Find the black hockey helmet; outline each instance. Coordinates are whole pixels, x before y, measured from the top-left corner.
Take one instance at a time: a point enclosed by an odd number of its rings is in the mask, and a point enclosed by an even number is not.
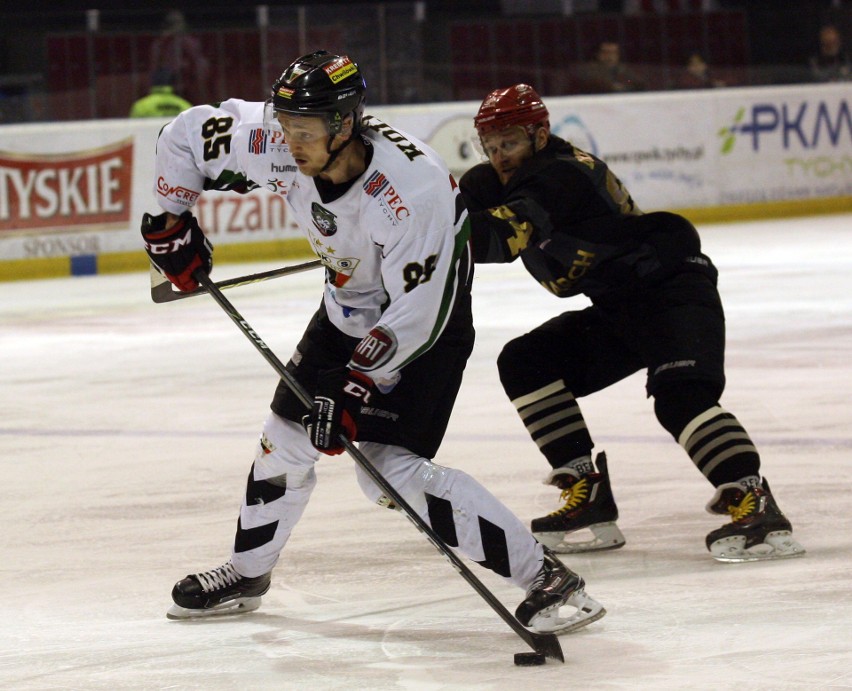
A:
[[[297,115],[325,115],[330,135],[340,134],[344,120],[348,115],[353,114],[353,134],[360,132],[360,124],[366,100],[366,84],[358,66],[348,55],[338,55],[322,50],[300,57],[290,64],[272,86],[271,100],[274,111]]]

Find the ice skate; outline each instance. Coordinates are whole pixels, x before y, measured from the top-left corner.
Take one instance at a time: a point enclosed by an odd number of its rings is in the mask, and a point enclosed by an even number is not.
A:
[[[771,493],[768,483],[764,477],[761,485],[745,491],[739,483],[722,484],[706,508],[710,512],[716,514],[730,514],[732,522],[708,534],[706,544],[713,557],[720,561],[733,563],[777,559],[805,555],[805,549],[793,539],[791,523],[779,509]]]
[[[204,572],[190,575],[175,584],[172,593],[174,603],[167,613],[168,619],[182,619],[245,613],[255,610],[261,605],[261,598],[269,589],[271,581],[271,573],[252,578],[244,577],[237,573],[230,561],[220,567]]]
[[[541,570],[527,592],[526,598],[516,609],[515,616],[521,624],[538,632],[559,634],[566,633],[579,629],[603,617],[607,611],[601,605],[585,593],[583,579],[568,568],[546,548],[544,548],[544,560]],[[575,609],[566,616],[560,612],[560,607],[569,607]]]
[[[543,544],[558,553],[576,553],[619,548],[625,544],[625,539],[617,525],[618,510],[614,501],[609,480],[606,455],[602,452],[597,455],[595,462],[597,471],[581,475],[571,468],[557,468],[545,479],[545,484],[553,485],[562,490],[560,500],[566,503],[552,514],[532,520],[531,529],[535,537]],[[584,531],[578,535],[573,535],[579,531]]]

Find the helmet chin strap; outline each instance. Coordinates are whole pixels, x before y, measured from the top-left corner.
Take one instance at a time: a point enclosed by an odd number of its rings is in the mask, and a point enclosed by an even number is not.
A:
[[[353,140],[355,135],[353,133],[339,148],[333,151],[331,149],[331,145],[335,137],[336,136],[328,136],[327,152],[329,155],[329,159],[318,174],[325,172],[336,160],[340,154]]]
[[[353,122],[352,131],[348,139],[337,149],[332,152],[331,147],[332,143],[336,135],[330,135],[328,141],[326,149],[329,156],[328,160],[321,170],[320,174],[324,172],[332,165],[343,150],[359,135],[361,130],[360,123],[355,124],[355,119],[353,114]]]

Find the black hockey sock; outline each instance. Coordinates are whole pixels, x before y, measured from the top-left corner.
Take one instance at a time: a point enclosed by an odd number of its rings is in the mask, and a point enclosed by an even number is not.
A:
[[[655,394],[655,412],[660,422],[687,452],[695,465],[714,486],[738,481],[749,476],[759,476],[760,460],[759,455],[748,434],[736,417],[718,405],[718,393],[713,386],[698,382],[684,383],[680,386],[663,388]]]
[[[716,406],[703,412],[689,423],[678,436],[677,441],[686,451],[696,466],[715,487],[727,482],[738,482],[741,478],[760,474],[760,457],[748,434],[740,423],[733,415],[722,408]]]
[[[578,404],[571,392],[567,390],[562,380],[560,379],[543,387],[512,399],[512,403],[516,408],[529,433],[553,468],[558,468],[579,457],[591,455],[593,444]]]
[[[677,438],[678,443],[686,450],[696,466],[714,486],[738,481],[747,476],[759,476],[760,459],[758,453],[746,431],[734,416],[719,406],[715,406],[705,411],[688,423]]]

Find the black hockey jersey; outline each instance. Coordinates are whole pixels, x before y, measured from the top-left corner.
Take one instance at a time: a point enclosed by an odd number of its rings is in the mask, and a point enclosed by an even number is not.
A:
[[[549,291],[560,297],[584,294],[593,299],[624,294],[662,279],[680,270],[698,269],[714,271],[708,259],[700,254],[700,241],[696,230],[685,218],[668,212],[643,214],[637,207],[626,188],[602,160],[553,135],[547,146],[517,169],[504,188],[490,163],[482,163],[469,170],[459,182],[470,213],[475,261],[483,263],[511,262],[520,257],[528,271]]]

